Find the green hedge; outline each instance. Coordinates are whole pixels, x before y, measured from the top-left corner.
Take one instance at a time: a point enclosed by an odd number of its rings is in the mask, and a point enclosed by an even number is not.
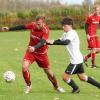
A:
[[[23,24],[27,23],[31,21],[34,21],[36,16],[41,14],[45,14],[45,16],[47,17],[46,21],[48,25],[49,23],[49,27],[52,29],[61,29],[60,21],[65,17],[68,16],[72,18],[73,18],[75,25],[74,23],[76,29],[77,28],[83,28],[84,24],[84,22],[88,14],[88,11],[86,7],[80,6],[79,7],[75,6],[76,7],[70,6],[66,6],[68,7],[60,7],[44,8],[34,8],[30,10],[23,10],[25,11],[21,10],[16,12],[7,12],[3,13],[5,12],[2,13],[1,11],[0,16],[0,26],[13,26],[21,24]]]

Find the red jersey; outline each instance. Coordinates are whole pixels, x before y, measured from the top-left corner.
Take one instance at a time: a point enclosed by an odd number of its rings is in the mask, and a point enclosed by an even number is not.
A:
[[[32,22],[25,25],[26,30],[27,29],[30,29],[30,37],[29,46],[33,46],[37,45],[40,41],[42,39],[43,39],[47,40],[49,35],[49,29],[47,25],[44,26],[43,29],[39,30],[37,29],[35,24],[36,23]],[[42,54],[46,53],[48,47],[46,43],[45,45],[44,45],[40,48],[36,49],[34,53],[38,53]]]
[[[100,16],[97,16],[93,14],[94,15],[90,15],[88,18],[86,24],[87,22],[88,26],[87,33],[91,36],[96,36],[96,34],[97,28],[99,23],[100,25]]]

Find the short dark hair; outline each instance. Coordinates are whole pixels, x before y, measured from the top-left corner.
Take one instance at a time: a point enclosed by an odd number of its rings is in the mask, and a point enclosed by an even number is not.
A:
[[[37,16],[36,17],[36,21],[40,20],[41,19],[44,21],[45,20],[45,16],[39,15]]]
[[[71,18],[67,17],[65,17],[61,22],[62,25],[72,25],[73,27],[73,20]]]

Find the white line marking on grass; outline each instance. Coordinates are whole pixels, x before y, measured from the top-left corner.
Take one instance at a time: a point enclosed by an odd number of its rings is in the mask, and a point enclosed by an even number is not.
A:
[[[54,100],[59,100],[60,98],[59,97],[55,97]]]

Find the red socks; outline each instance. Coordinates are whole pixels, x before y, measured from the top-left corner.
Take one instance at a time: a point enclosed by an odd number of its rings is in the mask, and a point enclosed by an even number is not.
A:
[[[95,65],[95,53],[91,53],[92,61],[92,65]]]
[[[55,76],[54,75],[52,76],[48,76],[48,78],[51,82],[55,88],[58,88],[58,84]]]
[[[31,84],[30,78],[30,74],[28,70],[24,71],[22,71],[24,79],[27,85],[30,86]]]
[[[85,56],[85,60],[87,61],[91,56],[92,58],[92,65],[95,65],[95,53],[89,53],[89,54]]]

